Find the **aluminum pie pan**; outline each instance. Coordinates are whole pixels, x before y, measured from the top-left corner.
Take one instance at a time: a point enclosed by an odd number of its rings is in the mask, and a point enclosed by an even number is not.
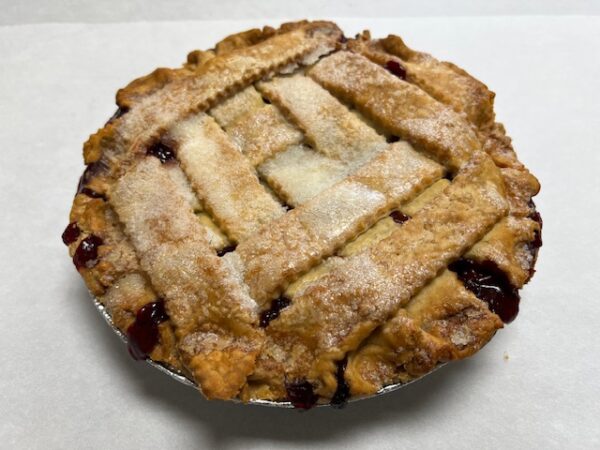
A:
[[[201,392],[200,387],[182,373],[155,361],[147,357],[144,361],[154,368],[185,385]],[[422,379],[427,375],[442,367],[445,363],[437,365],[434,369],[426,374],[405,383],[396,383],[385,386],[374,394],[367,396],[352,397],[347,401],[350,403],[383,395],[397,390]],[[92,296],[94,305],[109,326],[120,338],[126,345],[128,342],[127,336],[119,329],[115,325],[106,307],[97,298]],[[295,407],[290,402],[281,402],[257,399],[244,402],[238,399],[232,399],[231,402],[263,406],[292,409]],[[315,407],[325,407],[330,406],[329,404],[316,404]]]

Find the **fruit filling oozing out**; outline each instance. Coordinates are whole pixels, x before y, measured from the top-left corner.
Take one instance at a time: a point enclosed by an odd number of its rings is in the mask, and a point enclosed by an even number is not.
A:
[[[344,375],[346,369],[347,363],[347,358],[345,358],[337,363],[337,369],[336,373],[337,387],[335,392],[331,399],[330,405],[339,408],[343,408],[346,404],[350,396],[350,387],[346,381]]]
[[[316,405],[319,397],[314,393],[314,389],[311,383],[305,380],[301,381],[297,381],[286,383],[286,390],[288,399],[295,408],[302,409],[309,409]]]
[[[465,286],[488,305],[491,311],[499,315],[505,323],[511,322],[517,315],[519,304],[519,294],[517,289],[511,285],[506,274],[490,261],[480,262],[462,258],[450,265],[449,269],[455,272]],[[147,359],[160,340],[159,324],[170,319],[165,309],[163,300],[159,298],[143,306],[137,313],[134,321],[126,330],[129,345],[129,351],[133,358],[140,360]],[[98,248],[103,245],[103,240],[85,229],[86,223],[81,221],[82,230],[76,222],[69,223],[62,236],[63,242],[68,245],[74,244],[73,260],[78,270],[92,269],[98,262]],[[297,408],[308,409],[317,404],[319,397],[315,392],[315,386],[305,379],[300,378],[287,381],[285,385],[289,401]],[[158,158],[162,164],[170,163],[183,153],[183,149],[169,140],[160,139],[151,142],[146,148],[146,155]],[[89,182],[105,169],[102,162],[89,164],[81,178],[77,192],[93,199],[108,200],[103,193],[94,191],[96,184]],[[333,406],[343,407],[350,396],[350,388],[344,377],[347,362],[345,358],[338,362],[335,374],[337,381],[337,388],[329,403]],[[259,319],[260,327],[264,328],[280,316],[282,310],[291,304],[290,298],[283,296],[273,300],[269,308],[261,313]],[[386,62],[382,65],[390,73],[402,80],[407,80],[407,67],[395,59]],[[536,233],[534,239],[526,245],[533,256],[534,261],[541,243],[541,233]],[[388,215],[399,226],[412,218],[400,211],[393,211]],[[128,112],[128,108],[119,108],[106,124],[111,124]],[[236,245],[228,245],[217,251],[219,257],[236,250]],[[389,144],[400,140],[398,136],[390,135],[385,137]],[[530,217],[541,225],[541,218],[535,211]],[[413,67],[412,63],[407,65],[414,79]],[[342,34],[338,41],[343,43],[348,41]],[[264,96],[262,101],[268,105],[272,102]],[[286,211],[293,209],[290,205],[282,204]],[[112,244],[110,237],[106,236],[107,244]]]
[[[296,408],[301,409],[309,409],[315,406],[319,400],[319,396],[315,394],[313,385],[309,382],[305,380],[300,380],[285,384],[289,402]],[[329,403],[332,406],[336,408],[343,408],[350,397],[350,388],[344,377],[347,363],[347,359],[345,358],[337,363],[336,377],[337,383],[337,388]]]
[[[137,312],[135,320],[127,329],[128,347],[129,352],[134,359],[139,360],[143,360],[147,358],[159,341],[159,324],[169,319],[164,307],[164,301],[160,299],[156,301],[145,305]]]
[[[391,73],[399,78],[403,80],[406,80],[406,70],[401,64],[396,61],[390,60],[385,64],[385,68]]]
[[[92,179],[93,178],[101,173],[105,170],[104,164],[99,161],[87,165],[85,170],[80,178],[77,189],[77,194],[83,194],[89,197],[97,199],[101,199],[106,200],[105,195],[97,192],[87,186]]]
[[[389,215],[394,221],[395,223],[400,224],[404,223],[405,222],[411,218],[407,215],[398,210],[394,211],[392,211]]]
[[[82,232],[76,222],[70,222],[65,229],[62,235],[62,240],[65,245],[69,245],[72,243],[76,242]]]
[[[281,310],[288,306],[290,303],[290,299],[282,296],[272,301],[270,308],[266,310],[261,313],[260,322],[260,326],[264,328],[267,327],[270,322],[278,317],[279,317]]]
[[[149,147],[147,151],[147,155],[155,157],[159,159],[162,164],[175,160],[176,154],[173,148],[172,148],[161,141],[159,141]]]
[[[221,257],[228,253],[232,252],[236,249],[236,245],[230,245],[223,248],[217,252],[217,255]]]
[[[103,240],[99,236],[91,235],[82,240],[76,250],[73,256],[73,261],[77,269],[88,268],[94,267],[98,261],[98,247],[103,244]]]
[[[497,265],[490,261],[479,262],[468,259],[460,259],[449,266],[450,270],[456,273],[467,289],[474,293],[477,297],[487,303],[489,309],[500,317],[504,323],[509,323],[513,321],[518,314],[520,298],[518,291],[509,281],[505,273],[497,267]]]

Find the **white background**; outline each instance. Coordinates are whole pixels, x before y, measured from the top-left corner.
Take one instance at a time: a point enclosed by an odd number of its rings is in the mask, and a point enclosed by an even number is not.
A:
[[[600,448],[600,384],[599,301],[598,260],[600,131],[600,17],[567,17],[562,14],[594,12],[595,6],[584,2],[552,2],[509,3],[515,10],[457,2],[457,10],[438,5],[441,14],[472,16],[435,18],[435,7],[411,8],[406,15],[384,1],[381,14],[373,2],[344,2],[337,15],[366,17],[337,20],[349,36],[367,26],[378,37],[395,31],[412,46],[463,66],[497,92],[497,115],[510,132],[521,160],[540,178],[543,190],[536,201],[544,219],[544,243],[534,280],[523,290],[520,316],[472,359],[450,365],[399,392],[349,405],[345,410],[318,409],[306,413],[205,401],[197,393],[128,356],[125,347],[99,317],[60,240],[82,165],[81,143],[114,112],[114,92],[133,78],[160,66],[178,66],[192,48],[208,48],[228,33],[280,20],[260,18],[286,15],[281,6],[273,12],[265,1],[257,11],[229,1],[201,3],[211,19],[227,17],[250,18],[243,22],[145,22],[140,20],[204,18],[188,3],[182,16],[158,15],[156,3],[142,9],[112,1],[113,8],[63,1],[50,6],[41,1],[3,2],[0,31],[0,249],[0,447],[31,448],[309,448]],[[336,15],[332,6],[300,12],[294,3],[288,16]],[[66,23],[75,20],[90,22],[139,20],[135,23]],[[402,18],[377,20],[374,15]],[[528,16],[506,16],[512,12]]]

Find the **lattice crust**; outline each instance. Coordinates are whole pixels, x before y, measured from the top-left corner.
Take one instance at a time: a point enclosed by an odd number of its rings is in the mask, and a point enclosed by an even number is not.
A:
[[[315,149],[329,158],[352,164],[362,163],[371,158],[373,154],[381,150],[386,146],[384,138],[369,127],[355,115],[342,106],[339,101],[311,79],[306,77],[302,73],[287,77],[277,77],[267,82],[260,82],[257,88],[285,113],[304,133],[307,142],[312,145]]]
[[[376,392],[387,384],[409,381],[428,372],[441,362],[464,358],[474,353],[489,341],[497,329],[503,326],[498,316],[489,311],[486,305],[463,287],[452,272],[446,270],[416,295],[404,308],[400,308],[392,318],[373,333],[354,351],[349,354],[345,377],[353,395],[367,395]],[[346,247],[346,256],[354,255],[386,238],[400,225],[386,219],[379,223],[380,229],[374,227],[363,235],[359,245]],[[450,183],[446,180],[440,180],[413,201],[401,208],[403,212],[412,216],[428,204],[434,201]],[[497,240],[489,237],[497,235],[496,230],[504,227],[504,218],[480,241],[471,249],[469,254],[482,245],[484,241],[497,244]]]
[[[416,85],[440,102],[452,106],[455,110],[465,113],[469,121],[478,126],[485,125],[494,120],[493,101],[495,94],[487,89],[484,84],[470,76],[463,70],[451,63],[438,61],[430,55],[415,51],[406,46],[400,37],[391,35],[384,39],[371,40],[368,32],[348,42],[348,48],[365,56],[383,67],[391,61],[398,62],[405,71],[407,81]]]
[[[102,299],[105,289],[128,282],[122,275],[138,269],[137,261],[129,244],[121,238],[122,234],[120,226],[115,220],[111,208],[96,196],[102,197],[110,186],[116,174],[132,157],[132,152],[123,152],[118,156],[104,151],[105,146],[116,149],[125,143],[119,138],[123,112],[132,115],[143,100],[152,95],[169,95],[169,91],[182,88],[170,86],[175,80],[187,78],[182,84],[193,82],[193,78],[204,74],[207,82],[211,85],[210,75],[220,72],[219,67],[204,67],[205,63],[214,58],[214,52],[195,51],[188,55],[188,62],[184,69],[158,69],[151,74],[134,81],[118,92],[117,101],[120,109],[101,131],[89,139],[84,148],[86,162],[91,163],[82,178],[81,185],[95,194],[93,199],[86,194],[77,194],[71,214],[71,223],[77,223],[83,235],[69,246],[72,257],[85,235],[99,236],[103,242],[99,249],[99,263],[93,267],[81,269],[81,273],[91,291]],[[297,60],[327,51],[328,46],[338,38],[339,30],[332,24],[320,22],[310,24],[304,23],[292,24],[275,32],[283,36],[278,40],[286,47],[293,47],[298,36],[289,39],[288,31],[304,32],[312,42],[303,41],[301,46],[295,49],[298,55]],[[186,179],[176,164],[169,164],[167,172],[178,187],[179,191],[190,203],[207,234],[210,245],[217,249],[222,249],[230,244],[228,239],[201,208]],[[275,66],[269,56],[272,46],[266,46],[245,54],[240,52],[234,57],[216,62],[222,64],[241,62],[239,70],[231,72],[230,85],[222,84],[222,93],[217,93],[220,79],[212,83],[218,96],[225,94],[243,78],[261,69],[260,64],[254,66],[247,56],[255,56],[257,61],[265,67]],[[171,328],[168,324],[161,324],[161,341],[151,356],[155,359],[178,368],[171,357],[164,359],[159,355],[174,355],[173,339],[164,337],[162,330]],[[112,315],[129,314],[128,303],[125,299],[122,305],[113,301],[109,310]],[[147,286],[139,291],[140,302],[146,298],[145,292],[153,289]],[[128,324],[118,321],[117,325],[126,333]],[[265,39],[273,35],[272,30],[265,28]],[[222,47],[216,54],[223,55],[228,52]],[[183,102],[180,106],[184,107],[190,102]],[[248,63],[245,71],[243,63]],[[191,104],[187,108],[196,107]],[[93,220],[95,226],[90,226]]]
[[[276,191],[284,199],[288,205],[299,206],[344,178],[349,172],[349,166],[337,160],[329,158],[303,145],[295,145],[278,154],[258,167],[258,172]]]
[[[232,141],[237,145],[239,149],[248,159],[253,166],[257,166],[273,156],[291,146],[303,142],[303,135],[299,130],[287,122],[278,110],[269,104],[265,104],[263,99],[254,86],[250,86],[212,109],[210,113],[215,119],[227,132]]]
[[[345,177],[386,147],[385,138],[377,133],[324,89],[310,79],[300,73],[287,77],[277,77],[267,82],[259,83],[258,88],[271,102],[283,111],[290,120],[304,133],[305,139],[314,151],[304,146],[294,146],[279,154],[259,167],[259,172],[286,200],[288,204],[295,206],[300,205]]]
[[[253,86],[249,86],[238,93],[228,98],[210,110],[210,114],[224,129],[228,129],[245,116],[254,114],[266,106],[261,96]],[[240,146],[240,151],[244,151],[246,146]]]
[[[305,56],[309,58],[325,54],[332,50],[339,36],[339,30],[330,24],[315,22],[283,34],[277,35],[258,44],[211,59],[199,67],[193,76],[177,78],[160,89],[145,97],[130,111],[101,130],[86,143],[84,149],[86,164],[100,160],[115,177],[128,168],[123,153],[128,152],[127,160],[137,153],[145,150],[144,144],[156,137],[170,125],[192,113],[206,109],[236,89],[257,80],[270,73],[300,60]]]
[[[434,204],[420,211],[402,227],[364,252],[347,259],[344,263],[310,285],[294,297],[290,306],[282,311],[278,319],[272,321],[267,331],[269,337],[284,350],[278,353],[286,355],[285,361],[277,361],[286,377],[293,379],[306,376],[317,388],[317,392],[327,397],[332,395],[337,385],[335,375],[335,361],[341,360],[346,352],[354,350],[371,332],[411,298],[418,290],[448,264],[484,236],[487,231],[507,213],[502,181],[494,164],[480,153],[455,179],[451,186],[440,195]]]
[[[159,293],[167,302],[166,306],[179,340],[179,350],[184,363],[192,372],[208,397],[229,398],[236,395],[254,366],[254,360],[262,344],[261,333],[253,325],[257,324],[256,304],[248,295],[231,268],[221,259],[217,257],[209,245],[208,238],[183,197],[178,196],[175,186],[162,170],[158,160],[146,158],[121,178],[110,192],[110,199],[137,251],[142,267]]]
[[[299,278],[286,289],[285,294],[286,298],[291,298],[295,297],[297,293],[305,289],[310,284],[329,273],[335,267],[341,264],[344,258],[356,255],[372,246],[378,242],[390,236],[397,228],[400,224],[396,223],[389,215],[379,221],[373,226],[338,251],[335,256],[325,259],[321,264]],[[420,209],[440,194],[451,183],[446,179],[440,179],[430,186],[423,192],[411,201],[401,205],[402,212],[412,216]]]
[[[496,264],[514,287],[520,287],[532,276],[541,225],[530,200],[540,185],[518,160],[501,124],[494,123],[493,93],[463,70],[408,48],[396,35],[373,41],[367,31],[346,44],[334,23],[305,21],[231,35],[211,50],[191,52],[184,67],[158,70],[129,84],[117,94],[118,112],[84,147],[87,169],[70,216],[80,235],[69,244],[74,257],[87,236],[99,238],[98,257],[79,269],[90,288],[106,306],[116,325],[125,332],[136,325],[141,308],[162,297],[170,319],[158,324],[158,343],[148,356],[193,377],[208,398],[226,398],[286,400],[289,384],[307,382],[323,399],[331,398],[339,387],[339,363],[347,359],[344,380],[353,395],[370,394],[390,383],[411,381],[443,362],[467,357],[483,347],[503,322],[446,267],[457,258]],[[282,294],[290,305],[273,313],[271,303]],[[453,181],[441,178],[450,171]]]
[[[356,106],[359,111],[389,132],[407,140],[431,154],[440,162],[453,170],[457,170],[470,160],[472,155],[481,150],[481,145],[472,126],[452,109],[440,103],[418,88],[402,80],[360,55],[344,51],[340,51],[319,61],[309,72],[310,76],[330,91],[347,102]]]
[[[373,224],[384,214],[390,211],[400,203],[413,197],[425,187],[443,175],[443,168],[419,155],[406,144],[399,143],[391,145],[353,175],[333,186],[272,223],[250,238],[240,244],[235,252],[241,260],[244,268],[244,277],[253,298],[263,305],[275,297],[292,281],[355,236]]]
[[[370,336],[359,348],[349,354],[345,376],[353,395],[364,395],[373,394],[386,385],[399,382],[407,382],[432,370],[441,362],[464,358],[473,354],[489,341],[497,329],[502,328],[502,322],[495,314],[491,313],[485,304],[464,288],[454,273],[446,270],[416,295],[406,307],[401,309],[377,331]]]
[[[211,116],[201,113],[176,125],[169,133],[169,138],[177,142],[177,155],[196,192],[206,207],[231,239],[238,242],[249,236],[261,226],[283,215],[284,210],[261,185],[252,166],[233,144]]]
[[[507,185],[507,192],[511,209],[511,214],[523,217],[532,213],[533,209],[529,204],[529,199],[539,191],[539,184],[536,178],[519,162],[502,125],[494,122],[493,101],[495,94],[488,90],[486,86],[452,63],[439,61],[428,54],[415,51],[406,46],[400,37],[392,35],[380,40],[370,40],[370,33],[366,32],[349,42],[348,47],[382,66],[389,65],[392,61],[398,63],[406,73],[407,81],[414,83],[437,100],[452,107],[458,112],[464,113],[469,120],[479,128],[480,139],[484,149],[501,169]]]

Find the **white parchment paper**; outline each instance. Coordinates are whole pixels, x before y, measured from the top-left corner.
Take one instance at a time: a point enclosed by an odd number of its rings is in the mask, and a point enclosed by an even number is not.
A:
[[[204,401],[194,392],[144,364],[133,361],[97,313],[60,240],[82,165],[81,143],[114,112],[114,92],[135,77],[161,66],[179,66],[189,49],[210,47],[225,35],[263,22],[198,22],[85,25],[59,24],[0,27],[0,298],[2,302],[0,336],[0,446],[24,448],[347,448],[600,448],[600,339],[599,268],[600,187],[598,168],[600,161],[600,18],[568,17],[483,17],[439,19],[338,20],[349,36],[367,27],[378,37],[395,31],[410,45],[456,63],[486,82],[497,94],[497,116],[506,126],[522,161],[540,178],[543,187],[537,202],[544,220],[544,244],[534,279],[522,292],[521,313],[515,322],[499,332],[490,344],[472,359],[449,365],[412,386],[377,399],[356,403],[341,411],[322,409],[305,413]]]

